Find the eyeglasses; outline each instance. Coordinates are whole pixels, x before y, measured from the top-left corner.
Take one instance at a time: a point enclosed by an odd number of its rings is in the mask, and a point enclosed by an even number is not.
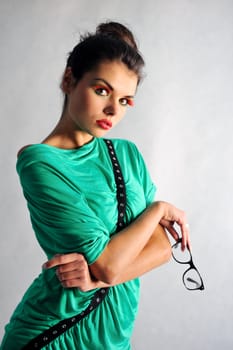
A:
[[[172,246],[172,255],[175,261],[179,263],[180,264],[188,264],[189,268],[183,273],[183,275],[182,279],[185,287],[189,290],[204,290],[204,284],[201,276],[199,272],[193,262],[192,255],[189,249],[187,249],[184,251],[181,250],[181,246],[182,238],[178,238],[180,239]]]

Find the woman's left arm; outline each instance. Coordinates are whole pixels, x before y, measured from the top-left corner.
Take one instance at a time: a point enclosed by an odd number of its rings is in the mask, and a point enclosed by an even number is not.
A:
[[[155,268],[167,262],[171,256],[171,246],[164,228],[160,225],[158,225],[150,239],[144,248],[136,258],[133,263],[124,270],[119,276],[113,285],[120,284],[138,277]],[[52,268],[56,267],[56,273],[63,287],[68,288],[78,288],[83,291],[87,291],[92,289],[111,286],[103,282],[95,280],[91,275],[86,261],[83,255],[76,253],[70,253],[72,254],[57,255],[44,264],[44,268]]]

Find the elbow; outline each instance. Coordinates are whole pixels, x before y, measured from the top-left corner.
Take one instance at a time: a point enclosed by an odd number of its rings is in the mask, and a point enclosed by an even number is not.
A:
[[[116,270],[110,266],[106,267],[105,267],[103,275],[105,276],[103,276],[104,278],[104,282],[110,285],[115,285],[119,274],[118,274]]]
[[[117,279],[118,274],[117,273],[115,268],[109,264],[100,265],[96,263],[95,263],[89,267],[92,275],[98,280],[103,282],[109,285],[114,285]]]

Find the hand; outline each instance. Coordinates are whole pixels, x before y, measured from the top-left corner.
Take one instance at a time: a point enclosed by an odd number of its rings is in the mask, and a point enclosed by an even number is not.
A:
[[[96,281],[92,277],[89,270],[87,262],[82,254],[74,253],[69,253],[71,254],[56,255],[51,259],[44,264],[43,268],[47,269],[57,267],[56,272],[58,278],[64,288],[78,288],[82,291],[88,291],[96,288]]]
[[[191,251],[191,244],[190,240],[189,229],[185,212],[168,203],[164,202],[159,202],[159,204],[163,206],[164,215],[163,216],[160,222],[160,223],[171,235],[176,241],[179,239],[179,235],[177,231],[174,226],[175,222],[180,228],[180,229],[182,237],[182,250],[186,250],[184,249],[187,248]]]

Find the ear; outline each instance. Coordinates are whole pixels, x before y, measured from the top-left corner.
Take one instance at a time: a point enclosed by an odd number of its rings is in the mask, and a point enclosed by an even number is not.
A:
[[[74,87],[76,81],[73,75],[71,67],[67,67],[64,72],[60,86],[64,94],[69,94]]]

